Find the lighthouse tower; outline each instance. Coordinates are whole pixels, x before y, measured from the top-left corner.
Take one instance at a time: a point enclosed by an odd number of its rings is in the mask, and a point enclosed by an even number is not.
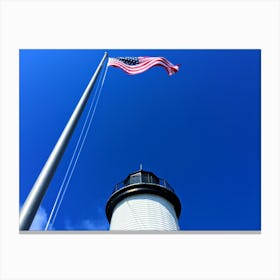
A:
[[[170,230],[174,231],[179,230],[178,220],[181,212],[181,205],[179,199],[172,188],[165,179],[158,178],[154,173],[140,169],[139,171],[129,174],[125,180],[117,184],[114,189],[112,194],[109,199],[106,206],[106,213],[110,226],[110,230],[157,230],[161,231]]]

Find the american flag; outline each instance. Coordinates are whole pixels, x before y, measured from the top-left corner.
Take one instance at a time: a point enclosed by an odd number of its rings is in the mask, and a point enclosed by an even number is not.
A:
[[[139,74],[155,66],[160,66],[165,68],[169,75],[175,74],[179,69],[179,65],[174,65],[166,59],[163,57],[117,57],[115,58],[109,58],[108,63],[109,64],[106,65],[115,67],[120,68],[127,73],[132,75],[137,74]]]

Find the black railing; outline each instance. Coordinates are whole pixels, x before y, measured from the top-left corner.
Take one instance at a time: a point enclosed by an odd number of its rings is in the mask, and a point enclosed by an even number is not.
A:
[[[130,185],[141,184],[152,184],[159,185],[173,192],[174,192],[174,190],[166,180],[162,178],[159,178],[151,176],[143,176],[138,175],[140,176],[128,177],[127,179],[120,182],[116,184],[114,188],[112,193],[116,192],[117,191]]]

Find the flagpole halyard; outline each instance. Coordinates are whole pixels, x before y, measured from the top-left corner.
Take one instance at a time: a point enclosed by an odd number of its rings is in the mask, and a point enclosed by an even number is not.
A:
[[[103,57],[98,66],[89,83],[76,107],[63,131],[56,144],[43,168],[40,173],[27,198],[20,212],[20,223],[19,230],[29,230],[37,211],[44,196],[51,180],[61,159],[69,141],[72,135],[80,117],[83,111],[90,96],[90,94],[100,72],[105,60],[108,55],[106,51]]]

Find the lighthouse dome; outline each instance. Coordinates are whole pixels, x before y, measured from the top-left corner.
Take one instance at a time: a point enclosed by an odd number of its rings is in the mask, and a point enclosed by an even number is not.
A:
[[[106,206],[106,213],[110,226],[110,230],[179,230],[179,225],[178,220],[180,215],[181,209],[180,201],[173,189],[166,180],[158,177],[154,173],[147,171],[141,170],[128,175],[126,178],[115,186]]]

